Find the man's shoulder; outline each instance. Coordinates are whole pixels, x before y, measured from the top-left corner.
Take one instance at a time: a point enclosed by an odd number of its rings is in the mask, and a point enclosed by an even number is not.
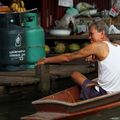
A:
[[[104,41],[98,41],[91,44],[93,46],[106,46],[108,44]]]
[[[98,42],[92,43],[92,47],[93,47],[96,52],[97,50],[97,53],[100,53],[104,51],[104,52],[107,51],[108,51],[109,47],[107,43],[102,41],[100,41]]]

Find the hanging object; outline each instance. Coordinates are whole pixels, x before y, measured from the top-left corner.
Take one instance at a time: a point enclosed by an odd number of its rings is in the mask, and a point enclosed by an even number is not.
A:
[[[110,8],[109,14],[110,16],[115,17],[119,15],[120,13],[120,0],[115,0],[113,4],[111,10]]]

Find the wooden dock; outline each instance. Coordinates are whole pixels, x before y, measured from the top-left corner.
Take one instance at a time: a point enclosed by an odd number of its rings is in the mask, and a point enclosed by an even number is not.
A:
[[[86,74],[96,71],[96,66],[92,66],[90,63],[84,62],[86,61],[82,59],[77,61],[67,63],[57,64],[47,64],[39,66],[36,69],[36,75],[40,77],[40,81],[39,88],[42,90],[40,91],[44,91],[44,92],[52,89],[52,85],[55,85],[56,87],[56,83],[60,81],[57,79],[61,79],[70,77],[71,73],[74,71],[78,71],[84,74]],[[67,84],[66,85],[70,83],[71,82],[70,79],[66,79],[66,81],[65,81],[60,85],[59,83],[59,86],[63,86],[63,84]]]
[[[23,71],[9,72],[0,72],[0,85],[11,86],[20,86],[32,84],[37,84],[35,83],[39,82],[39,80],[37,77],[36,79],[35,70],[30,70],[32,71],[28,70],[27,71]]]
[[[7,92],[10,92],[9,88],[16,88],[21,87],[28,86],[32,85],[37,87],[42,93],[47,93],[52,90],[52,89],[56,87],[57,89],[57,85],[58,83],[60,87],[61,86],[65,83],[65,85],[69,84],[71,82],[69,78],[69,83],[67,80],[62,82],[61,81],[61,85],[59,84],[62,79],[65,78],[70,77],[71,73],[74,71],[78,71],[84,74],[93,72],[94,70],[95,72],[95,66],[92,66],[88,63],[83,60],[78,60],[80,61],[69,62],[71,63],[54,64],[47,64],[40,66],[39,66],[35,69],[22,71],[6,72],[0,72],[0,94]]]
[[[25,87],[28,86],[33,86],[38,84],[39,82],[39,77],[38,79],[35,73],[35,70],[25,70],[27,71],[23,71],[9,72],[0,72],[0,95],[11,93],[17,92],[21,91],[20,88],[24,90]]]

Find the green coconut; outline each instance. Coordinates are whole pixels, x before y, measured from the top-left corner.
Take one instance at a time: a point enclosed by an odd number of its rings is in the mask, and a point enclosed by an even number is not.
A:
[[[77,43],[73,43],[69,45],[69,49],[71,52],[75,51],[80,50],[80,45]]]
[[[47,45],[45,45],[45,52],[48,54],[50,51],[50,47]]]
[[[64,43],[57,43],[57,45],[55,47],[55,52],[58,53],[64,53],[66,48]]]

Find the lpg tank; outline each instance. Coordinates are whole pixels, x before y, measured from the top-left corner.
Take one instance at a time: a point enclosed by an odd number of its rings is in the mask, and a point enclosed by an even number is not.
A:
[[[7,70],[11,71],[22,70],[26,69],[25,64],[26,62],[25,58],[26,60],[26,52],[24,36],[24,29],[20,26],[19,15],[18,13],[8,13],[6,14],[0,14],[0,37],[1,35],[0,40],[0,68],[3,70]]]
[[[46,56],[45,51],[45,36],[43,28],[37,23],[39,23],[38,20],[38,14],[36,13],[24,13],[22,16],[23,26],[25,29],[25,33],[26,49],[26,59],[28,66],[28,68],[34,68],[35,63],[40,59],[45,57]]]

